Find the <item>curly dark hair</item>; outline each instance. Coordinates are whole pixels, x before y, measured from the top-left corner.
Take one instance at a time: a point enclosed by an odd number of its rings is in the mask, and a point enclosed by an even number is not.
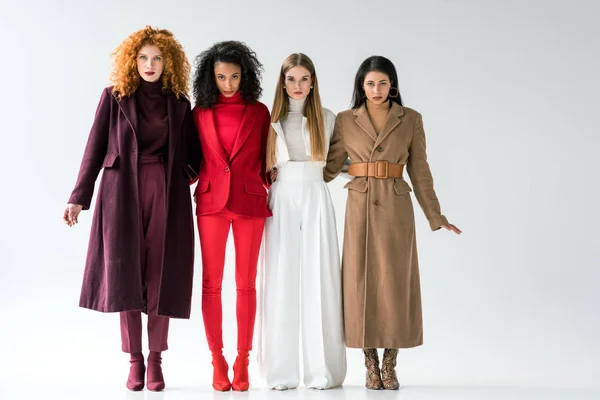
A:
[[[224,41],[217,43],[197,56],[194,62],[196,68],[193,80],[193,93],[195,100],[195,105],[200,108],[212,108],[216,103],[219,96],[219,91],[215,82],[214,69],[215,63],[220,62],[236,64],[240,66],[242,75],[240,86],[241,97],[248,103],[253,103],[259,100],[262,93],[261,80],[263,70],[263,66],[259,61],[254,51],[247,47],[245,43],[237,41]]]

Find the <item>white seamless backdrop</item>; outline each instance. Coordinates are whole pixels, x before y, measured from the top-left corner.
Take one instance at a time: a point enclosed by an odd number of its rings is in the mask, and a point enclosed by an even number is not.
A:
[[[78,226],[69,230],[60,219],[73,185],[101,90],[109,84],[110,53],[126,36],[148,24],[173,31],[191,59],[218,40],[241,39],[254,49],[265,66],[263,102],[270,108],[279,67],[289,52],[305,52],[315,61],[324,105],[337,113],[349,107],[355,71],[363,59],[374,54],[386,55],[397,65],[404,104],[423,113],[431,167],[444,214],[465,231],[461,237],[442,231],[432,233],[415,201],[424,308],[425,346],[400,352],[398,369],[402,384],[409,386],[464,385],[599,388],[600,364],[599,272],[600,242],[598,234],[600,194],[595,157],[600,149],[597,124],[600,62],[599,3],[592,0],[526,0],[322,1],[87,1],[0,0],[0,20],[2,89],[0,112],[3,151],[1,162],[0,290],[2,361],[0,365],[0,399],[3,391],[22,385],[106,388],[123,386],[128,369],[127,356],[120,352],[118,316],[84,310],[77,307],[92,212],[83,212]],[[201,316],[201,263],[198,243],[192,319],[171,322],[170,350],[163,355],[168,388],[210,387],[212,369]],[[235,350],[233,248],[230,240],[223,288],[225,352],[232,363]],[[359,387],[365,379],[361,351],[349,348],[347,385]],[[330,184],[341,239],[346,196],[343,177]],[[261,388],[254,355],[251,364],[252,385]]]

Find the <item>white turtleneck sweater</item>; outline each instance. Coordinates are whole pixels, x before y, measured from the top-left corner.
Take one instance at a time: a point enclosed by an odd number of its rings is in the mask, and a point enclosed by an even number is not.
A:
[[[288,97],[289,101],[288,114],[285,118],[281,120],[281,124],[291,161],[306,161],[311,159],[306,153],[306,146],[302,130],[303,116],[303,110],[305,99],[301,100],[296,100]]]

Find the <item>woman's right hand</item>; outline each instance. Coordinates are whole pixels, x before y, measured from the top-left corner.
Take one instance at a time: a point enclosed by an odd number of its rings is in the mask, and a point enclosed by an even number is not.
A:
[[[82,205],[76,204],[67,204],[67,206],[64,212],[63,219],[66,224],[70,227],[78,223],[78,216],[82,209]]]
[[[269,172],[270,176],[270,178],[271,182],[275,182],[275,181],[277,177],[277,169],[275,168]]]

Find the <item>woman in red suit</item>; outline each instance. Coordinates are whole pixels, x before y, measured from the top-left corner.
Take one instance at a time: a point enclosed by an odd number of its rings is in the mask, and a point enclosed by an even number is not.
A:
[[[258,101],[262,91],[260,84],[262,66],[254,52],[241,42],[229,41],[216,44],[196,57],[196,69],[193,86],[196,102],[193,114],[204,156],[200,166],[199,181],[195,192],[196,208],[203,265],[202,310],[208,344],[212,353],[213,375],[213,389],[221,391],[233,390],[244,391],[249,388],[248,367],[248,356],[251,349],[256,311],[256,295],[255,284],[259,252],[266,218],[272,215],[267,205],[266,148],[270,117],[267,107]],[[228,377],[228,365],[222,353],[222,314],[221,291],[227,240],[231,228],[233,232],[236,256],[235,276],[237,289],[236,312],[238,330],[237,357],[233,366],[234,375],[232,383]]]

